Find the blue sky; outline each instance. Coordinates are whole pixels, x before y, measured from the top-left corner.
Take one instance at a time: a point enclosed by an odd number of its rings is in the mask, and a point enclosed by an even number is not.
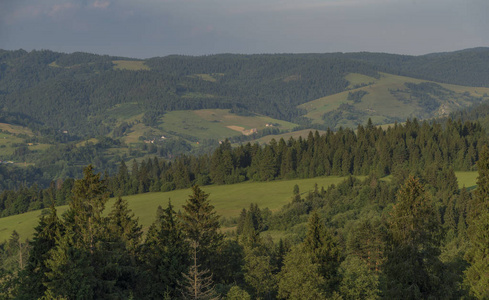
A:
[[[222,53],[310,53],[366,51],[416,55],[437,52],[451,51],[480,46],[489,46],[489,1],[485,0],[249,0],[245,1],[237,0],[0,0],[0,48],[9,50],[22,48],[29,51],[35,49],[47,49],[68,53],[77,51],[140,58],[144,58],[174,54],[199,55]]]

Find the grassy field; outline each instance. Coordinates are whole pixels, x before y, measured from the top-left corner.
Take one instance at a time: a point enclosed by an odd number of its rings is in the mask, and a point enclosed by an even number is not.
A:
[[[356,86],[365,85],[369,85],[378,81],[376,78],[356,73],[351,73],[347,75],[346,74],[345,79],[349,81],[350,85],[346,88],[351,89],[356,88]]]
[[[130,70],[134,71],[141,70],[150,70],[150,69],[147,65],[146,66],[144,61],[119,60],[116,60],[112,61],[114,64],[114,69],[117,70]]]
[[[298,139],[299,137],[306,138],[312,130],[313,134],[316,130],[312,129],[307,129],[305,130],[295,131],[277,135],[269,135],[255,140],[255,142],[257,142],[260,144],[268,144],[273,138],[277,141],[281,139],[282,138],[286,141],[291,138]],[[319,134],[321,135],[325,133],[326,133],[326,131],[318,130]]]
[[[381,78],[377,79],[359,74],[350,74],[345,77],[350,81],[350,88],[360,85],[368,85],[347,91],[321,98],[300,105],[299,107],[308,111],[305,116],[312,119],[314,123],[323,123],[322,116],[326,113],[336,109],[343,103],[347,103],[354,106],[355,110],[366,114],[365,119],[369,117],[376,123],[385,123],[389,117],[397,117],[403,120],[417,116],[424,113],[424,109],[410,103],[405,103],[397,99],[390,91],[406,90],[405,82],[418,84],[427,81],[413,78],[381,73]],[[444,100],[444,105],[436,114],[445,114],[457,109],[471,105],[460,95],[466,92],[475,97],[480,97],[489,94],[489,88],[471,87],[461,86],[446,84],[439,84],[443,87],[456,93],[457,94]],[[362,99],[359,104],[347,99],[349,92],[362,90],[368,92]],[[357,125],[347,120],[344,120],[337,125],[352,127]]]
[[[255,128],[258,130],[266,128],[266,124],[272,123],[277,124],[279,129],[289,130],[296,126],[296,124],[284,121],[273,119],[269,117],[256,115],[257,116],[240,116],[230,113],[229,110],[221,109],[203,109],[205,110],[185,111],[175,111],[167,112],[161,119],[161,123],[159,127],[163,132],[172,132],[184,135],[192,136],[198,139],[209,139],[213,138],[224,139],[224,138],[249,133],[251,129]]]
[[[23,134],[29,136],[34,136],[33,132],[28,128],[26,127],[15,125],[4,123],[0,123],[0,130],[8,132],[15,135],[19,134]]]
[[[108,114],[112,117],[114,117],[122,121],[127,121],[125,122],[131,121],[135,119],[141,119],[142,117],[142,111],[139,107],[137,103],[124,103],[122,104],[118,104],[109,110],[108,109]]]
[[[257,203],[260,208],[268,208],[273,211],[277,211],[291,200],[293,186],[297,183],[303,196],[313,189],[315,184],[326,187],[341,182],[345,177],[330,176],[307,179],[302,179],[266,182],[247,182],[234,185],[208,186],[201,187],[205,192],[210,194],[209,198],[219,214],[224,217],[238,217],[241,210],[249,207],[250,203]],[[191,189],[185,189],[161,193],[149,193],[123,197],[129,201],[129,205],[145,229],[154,221],[157,206],[167,207],[169,199],[177,211],[181,208],[191,193]],[[33,211],[24,214],[0,218],[0,241],[8,239],[14,229],[24,238],[30,237],[33,233],[34,228],[38,223],[41,211]],[[475,188],[476,180],[479,173],[475,172],[456,172],[460,187]],[[57,207],[59,215],[67,210],[67,206]],[[115,199],[111,199],[107,205],[107,210],[111,209]],[[276,231],[272,236],[285,234]]]
[[[261,209],[267,207],[274,212],[290,201],[292,194],[293,187],[296,183],[299,186],[302,193],[306,193],[314,188],[314,184],[326,187],[332,184],[336,184],[342,181],[343,177],[330,176],[320,178],[265,182],[249,182],[231,185],[213,186],[206,186],[201,188],[206,192],[210,194],[209,198],[219,214],[224,217],[238,217],[241,210],[249,207],[250,203],[257,203]],[[123,197],[129,201],[129,206],[139,219],[140,223],[146,228],[154,221],[156,209],[159,205],[166,207],[170,199],[176,210],[179,210],[188,198],[191,193],[191,189],[187,189],[161,193],[149,193]],[[14,229],[24,238],[31,237],[38,222],[41,211],[33,211],[23,214],[0,218],[0,241],[8,239]],[[57,208],[60,214],[67,210],[67,206],[62,206]],[[106,205],[109,210],[113,204],[114,198]]]
[[[458,180],[459,188],[465,187],[470,190],[476,188],[476,183],[478,175],[478,171],[458,171],[460,172],[455,172],[456,175]]]

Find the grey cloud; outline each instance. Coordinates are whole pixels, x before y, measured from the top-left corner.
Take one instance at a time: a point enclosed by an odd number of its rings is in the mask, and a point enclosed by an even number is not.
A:
[[[355,51],[376,51],[413,54],[454,50],[471,47],[489,45],[488,22],[489,0],[318,0],[247,0],[65,0],[21,0],[0,2],[0,48],[14,49],[18,48],[33,49],[44,48],[67,52],[80,51],[136,57],[161,56],[171,54],[190,54],[194,55],[229,52],[238,53],[261,53]],[[19,14],[14,26],[5,26],[4,16],[23,9],[27,11],[24,15]],[[42,4],[42,14],[36,16],[33,10],[29,19],[28,7],[35,7]]]

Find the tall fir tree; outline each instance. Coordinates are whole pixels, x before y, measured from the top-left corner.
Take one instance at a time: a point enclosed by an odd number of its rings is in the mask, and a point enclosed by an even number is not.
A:
[[[46,290],[45,282],[49,281],[46,274],[51,270],[47,267],[46,262],[49,257],[49,252],[56,246],[56,237],[61,229],[60,228],[60,222],[54,204],[54,199],[47,215],[41,216],[39,223],[35,230],[34,236],[30,244],[29,258],[25,268],[21,276],[22,289],[19,298],[24,299],[38,299],[42,297]]]
[[[319,217],[318,213],[314,211],[309,220],[307,234],[302,246],[304,250],[312,255],[313,259],[313,263],[317,263],[319,266],[320,274],[324,277],[325,281],[326,294],[330,295],[337,289],[340,279],[338,272],[338,269],[341,262],[341,258],[340,249],[331,233],[326,229]]]
[[[419,181],[410,176],[398,192],[397,202],[392,211],[389,221],[389,240],[387,254],[387,260],[384,265],[384,273],[386,281],[385,296],[389,298],[404,299],[437,298],[451,298],[451,288],[446,283],[443,276],[444,266],[439,259],[440,251],[440,245],[442,237],[441,225],[428,195]]]
[[[182,231],[182,227],[170,201],[167,208],[163,209],[159,207],[157,213],[157,217],[154,223],[149,228],[142,251],[142,273],[140,279],[139,291],[137,295],[142,298],[161,299],[166,297],[177,298],[181,295],[178,289],[179,283],[183,281],[182,274],[187,273],[189,265],[189,246]]]
[[[48,280],[46,284],[46,297],[57,298],[61,297],[68,298],[79,298],[90,299],[96,297],[110,297],[113,291],[115,282],[112,278],[105,278],[103,272],[111,260],[100,256],[106,253],[100,250],[104,248],[105,238],[106,219],[102,214],[108,197],[104,180],[100,180],[100,174],[93,174],[93,167],[90,165],[84,169],[84,177],[76,181],[73,190],[73,196],[69,209],[63,218],[63,230],[58,232],[56,239],[56,245],[50,252],[46,265],[50,270],[47,274]]]
[[[181,216],[182,224],[185,235],[190,241],[197,242],[198,246],[197,253],[197,258],[204,269],[209,269],[212,273],[214,269],[213,264],[218,264],[218,254],[217,252],[224,236],[218,231],[220,227],[219,221],[219,217],[214,210],[214,206],[210,204],[209,194],[207,194],[197,186],[193,186],[192,189],[193,193],[189,197],[186,203],[183,207],[183,212]]]
[[[470,248],[466,255],[466,259],[472,265],[465,271],[466,279],[466,283],[468,284],[471,294],[478,299],[489,299],[489,149],[485,145],[482,149],[477,165],[479,175],[477,179],[477,185],[478,185],[472,205],[470,214],[468,231],[470,243]]]

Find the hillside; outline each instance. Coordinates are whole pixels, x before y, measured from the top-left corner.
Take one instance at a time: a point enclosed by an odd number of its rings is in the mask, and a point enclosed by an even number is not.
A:
[[[230,185],[212,186],[204,187],[205,191],[211,195],[212,203],[215,207],[219,215],[226,218],[235,218],[239,216],[240,211],[244,208],[248,208],[251,203],[256,203],[262,208],[268,208],[272,211],[276,211],[289,202],[293,194],[293,187],[297,184],[304,195],[309,191],[313,190],[315,185],[327,187],[333,184],[338,184],[347,177],[332,176],[326,177],[307,179],[289,180],[269,182],[250,182]],[[169,192],[148,193],[123,197],[128,201],[130,207],[139,219],[145,230],[149,227],[155,218],[155,213],[158,206],[167,207],[169,199],[177,211],[181,208],[191,193],[191,189],[181,189]],[[41,211],[37,210],[18,215],[0,218],[0,243],[8,239],[13,230],[16,230],[21,236],[26,238],[32,236],[35,225],[38,223]],[[67,210],[68,205],[57,207],[57,210],[60,215]],[[111,199],[106,206],[109,211],[116,199]],[[272,194],[268,194],[270,190],[276,191]]]
[[[489,100],[489,88],[463,86],[437,83],[403,76],[399,76],[380,72],[380,78],[367,77],[360,74],[350,74],[346,77],[351,79],[354,84],[351,89],[334,95],[323,97],[303,104],[298,107],[307,111],[306,117],[312,120],[313,124],[323,124],[331,128],[344,127],[354,127],[358,124],[365,124],[369,118],[376,124],[386,124],[396,122],[402,122],[409,118],[426,119],[447,116],[451,113],[476,104]]]
[[[12,169],[14,164],[40,176],[23,179],[27,183],[37,182],[44,185],[53,179],[79,176],[82,166],[92,163],[100,171],[115,172],[121,160],[127,161],[155,156],[171,159],[183,153],[190,154],[207,153],[219,145],[219,141],[229,138],[235,144],[250,141],[266,141],[283,136],[297,136],[302,132],[307,134],[309,129],[325,130],[343,127],[355,128],[359,124],[366,124],[369,117],[374,124],[402,122],[409,118],[425,119],[442,116],[488,100],[489,74],[486,57],[489,52],[485,47],[463,51],[417,56],[408,56],[379,53],[349,53],[250,55],[170,56],[139,60],[129,58],[105,56],[77,52],[69,54],[46,51],[0,51],[0,120],[1,124],[0,160],[15,163],[6,167]]]
[[[219,185],[207,186],[203,188],[209,194],[218,214],[222,217],[229,219],[237,218],[243,208],[248,208],[252,202],[262,208],[267,208],[274,213],[291,201],[294,184],[298,185],[302,196],[313,190],[315,185],[326,188],[333,184],[337,185],[347,177],[329,176],[307,179],[285,180],[269,182],[250,182],[228,185]],[[169,200],[178,212],[191,193],[191,189],[182,189],[168,192],[148,193],[122,197],[129,202],[129,207],[139,219],[141,225],[145,231],[155,219],[155,211],[158,206],[166,207]],[[24,238],[30,238],[41,214],[41,209],[22,214],[0,218],[0,243],[8,239],[14,229]],[[460,187],[475,188],[477,172],[456,172]],[[60,215],[66,211],[69,206],[65,205],[56,208]],[[110,210],[115,201],[114,197],[106,204],[106,209]],[[363,179],[364,175],[357,178]],[[271,195],[268,191],[274,191]],[[223,230],[227,230],[225,225]]]

